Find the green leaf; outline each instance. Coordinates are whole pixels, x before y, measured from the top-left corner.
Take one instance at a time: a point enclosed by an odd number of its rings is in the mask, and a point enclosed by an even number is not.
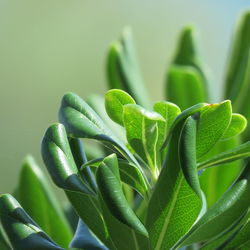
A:
[[[231,139],[224,141],[218,141],[211,151],[199,160],[198,167],[199,169],[199,163],[208,161],[208,165],[211,158],[211,164],[215,156],[215,161],[218,160],[224,164],[217,167],[206,168],[204,172],[200,176],[200,181],[202,189],[205,194],[207,199],[208,207],[211,207],[226,191],[232,184],[239,175],[242,170],[242,161],[230,161],[234,160],[234,155],[237,159],[237,149],[240,144],[239,138],[233,136]],[[229,152],[235,148],[235,156],[233,152]],[[244,145],[243,148],[239,148],[239,152],[242,149],[244,153]],[[220,156],[225,157],[227,158],[219,158]],[[225,151],[225,155],[220,155],[224,153]],[[228,159],[227,157],[233,157]]]
[[[166,91],[166,97],[168,101],[175,103],[182,109],[186,109],[187,108],[198,103],[204,102],[207,98],[206,97],[206,92],[204,80],[199,72],[196,68],[188,66],[178,65],[173,64],[170,68],[167,74]]]
[[[179,142],[179,153],[180,165],[187,182],[197,195],[201,198],[201,192],[198,175],[197,176],[196,155],[196,140],[197,122],[199,119],[199,114],[197,113],[192,116],[188,117],[185,122],[181,131]]]
[[[245,129],[247,125],[247,121],[245,117],[239,114],[232,114],[232,118],[230,124],[228,128],[221,139],[222,140],[224,140],[235,136],[243,132]]]
[[[107,61],[107,75],[109,87],[111,89],[121,89],[125,91],[131,95],[135,100],[139,104],[145,107],[150,107],[150,101],[145,89],[143,80],[140,73],[139,67],[137,62],[135,50],[132,38],[132,34],[130,29],[126,27],[120,40],[112,44],[109,50]]]
[[[121,184],[117,158],[115,154],[114,154],[105,158],[103,162],[102,162],[97,170],[96,177],[100,192],[105,203],[113,215],[117,219],[131,228],[141,233],[142,234],[147,236],[147,232],[144,226],[137,217],[129,206],[123,193]]]
[[[220,103],[214,104],[210,104],[204,107],[200,112],[200,121],[198,126],[197,137],[196,147],[197,159],[198,159],[209,151],[223,135],[231,122],[232,112],[231,102],[228,100]]]
[[[72,236],[72,232],[69,224],[65,216],[62,208],[58,201],[45,176],[31,156],[28,156],[25,160],[22,166],[22,169],[20,174],[19,183],[17,188],[18,192],[18,199],[22,206],[27,212],[39,225],[53,240],[63,247],[66,248],[71,240]]]
[[[248,212],[246,221],[244,223],[239,229],[234,236],[230,242],[226,245],[225,249],[229,250],[230,249],[249,249],[250,247],[250,237],[249,239],[250,231],[250,212]]]
[[[29,216],[23,209],[20,205],[11,195],[7,194],[0,195],[0,220],[8,237],[13,249],[18,250],[28,249],[26,250],[39,249],[49,250],[56,249],[60,250],[64,249],[60,247],[47,236],[41,229]]]
[[[148,206],[146,224],[149,234],[151,243],[154,250],[166,249],[170,249],[182,236],[186,234],[198,217],[202,207],[202,202],[200,198],[191,187],[196,187],[195,181],[192,180],[192,176],[196,181],[198,177],[194,177],[197,172],[193,165],[195,159],[187,158],[188,162],[186,164],[183,159],[181,160],[182,166],[185,170],[185,171],[189,184],[183,174],[179,159],[183,156],[179,152],[179,147],[188,158],[188,151],[192,151],[192,156],[195,156],[195,137],[188,136],[190,132],[193,136],[196,125],[188,126],[184,130],[190,130],[189,133],[183,132],[181,144],[190,139],[190,148],[184,145],[179,144],[181,131],[187,114],[189,115],[203,107],[203,105],[197,105],[183,112],[176,119],[172,128],[171,135],[168,140],[169,144],[165,162],[158,180],[156,184]],[[191,167],[194,172],[188,170],[185,168]]]
[[[124,106],[124,126],[126,130],[126,134],[128,142],[135,151],[143,160],[147,162],[152,171],[157,171],[158,166],[157,165],[157,153],[156,155],[157,150],[158,132],[158,121],[164,121],[164,118],[159,114],[155,112],[148,111],[138,105],[134,104],[128,104]]]
[[[248,164],[244,171],[238,179],[233,185],[220,199],[216,204],[207,211],[204,215],[193,227],[181,241],[181,245],[188,245],[196,242],[200,242],[208,240],[216,236],[228,228],[248,210],[249,206],[250,184],[249,180],[250,172],[250,165]]]
[[[114,245],[113,249],[125,250],[128,249],[134,249],[138,250],[143,249],[149,249],[148,234],[144,226],[129,206],[123,192],[120,180],[117,160],[115,155],[112,155],[104,159],[104,161],[99,167],[97,171],[97,182],[99,187],[100,193],[100,197],[104,218],[111,238]]]
[[[110,89],[105,95],[105,106],[107,113],[112,120],[117,123],[123,126],[123,106],[127,104],[135,104],[135,102],[133,98],[128,94],[124,91],[117,89]]]
[[[140,193],[142,196],[145,195],[148,189],[148,183],[143,176],[136,166],[128,162],[123,160],[119,160],[119,168],[121,181],[125,183]]]
[[[166,121],[159,121],[158,124],[158,143],[160,147],[161,148],[166,138],[172,124],[173,124],[174,120],[181,112],[180,108],[176,105],[173,103],[165,101],[161,101],[155,103],[153,108],[155,112],[159,113],[165,120]]]
[[[250,48],[250,36],[249,32],[250,24],[250,11],[246,11],[241,17],[239,21],[235,31],[233,44],[230,59],[230,63],[229,63],[225,80],[225,97],[230,99],[235,107],[242,104],[247,106],[247,100],[242,97],[246,97],[249,89],[248,84],[249,86],[249,64],[250,56],[249,52]],[[238,111],[238,107],[236,110]]]
[[[113,134],[107,127],[93,109],[85,102],[78,96],[72,93],[64,94],[61,105],[59,113],[59,119],[64,125],[67,131],[68,137],[79,138],[89,138],[99,140],[107,143],[117,150],[131,161],[136,164],[139,169],[140,167],[136,160],[123,143],[117,138]]]
[[[55,123],[48,128],[46,132],[42,141],[42,147],[41,149],[43,160],[54,182],[57,186],[67,190],[83,193],[89,194],[93,194],[93,192],[89,186],[83,182],[81,178],[78,173],[78,169],[75,163],[70,147],[65,129],[63,125],[58,123]]]
[[[246,158],[250,156],[250,143],[249,141],[245,143],[238,146],[234,148],[223,152],[210,158],[205,161],[198,163],[197,166],[198,170],[204,169],[207,168],[214,166],[217,166],[222,164],[227,163],[238,160]]]

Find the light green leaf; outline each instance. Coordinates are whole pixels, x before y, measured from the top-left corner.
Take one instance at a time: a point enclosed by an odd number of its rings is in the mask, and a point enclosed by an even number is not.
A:
[[[29,216],[23,209],[20,205],[11,195],[7,194],[2,194],[4,195],[0,195],[0,220],[11,244],[13,249],[17,250],[21,250],[25,249],[28,250],[37,249],[52,250],[52,249],[59,250],[64,249],[60,247],[45,234],[41,229]]]
[[[70,242],[73,235],[69,224],[65,216],[62,208],[47,180],[45,176],[31,156],[28,156],[25,160],[22,166],[22,169],[20,174],[19,183],[17,188],[18,192],[18,199],[22,206],[27,212],[39,225],[52,239],[64,248],[68,247],[69,242]]]
[[[246,143],[240,145],[234,148],[221,153],[210,158],[205,161],[198,163],[197,166],[198,170],[204,169],[207,168],[214,166],[217,166],[222,164],[227,163],[238,160],[246,158],[250,156],[250,142],[246,142]]]
[[[181,241],[181,245],[188,245],[196,242],[200,242],[208,240],[216,236],[221,233],[229,227],[247,211],[249,207],[250,183],[249,177],[250,175],[250,165],[247,166],[241,175],[238,179],[233,185],[220,199],[216,204],[207,211],[204,215],[193,227]]]
[[[220,103],[214,104],[210,104],[204,107],[200,112],[200,121],[198,126],[197,137],[196,147],[197,159],[198,159],[209,151],[223,135],[231,122],[232,112],[231,102],[229,101],[224,101]]]
[[[105,220],[106,221],[111,238],[117,249],[137,249],[135,250],[144,249],[148,249],[148,244],[147,231],[142,223],[135,214],[131,208],[130,208],[122,190],[122,186],[120,180],[118,165],[116,155],[113,154],[105,158],[97,170],[96,177],[100,192],[101,202]]]
[[[187,182],[194,191],[198,196],[200,198],[202,197],[201,192],[198,175],[197,176],[196,155],[196,139],[197,123],[199,119],[199,114],[197,113],[192,116],[188,117],[185,122],[181,131],[179,142],[179,153],[180,165]]]
[[[135,50],[132,38],[132,34],[130,28],[125,28],[120,40],[112,44],[109,51],[107,59],[107,75],[109,87],[111,89],[121,89],[125,91],[131,95],[135,100],[139,104],[145,107],[150,107],[150,100],[146,91],[143,80],[140,73],[139,67],[137,62]]]
[[[243,132],[245,129],[247,125],[247,121],[245,117],[239,114],[232,114],[232,118],[229,126],[224,134],[221,139],[222,140],[224,140],[235,136]]]
[[[166,96],[167,100],[177,104],[182,110],[194,105],[198,103],[204,102],[206,99],[206,92],[204,80],[199,72],[196,68],[188,66],[181,66],[173,64],[169,69],[167,74],[166,91]]]
[[[117,123],[123,126],[123,106],[127,104],[135,104],[135,102],[133,98],[128,94],[124,91],[117,89],[110,89],[105,95],[105,106],[107,113],[112,120]]]
[[[60,121],[64,124],[67,131],[68,137],[79,138],[89,138],[99,140],[107,143],[126,157],[131,161],[142,171],[136,160],[123,143],[117,138],[113,134],[107,127],[93,109],[85,102],[78,96],[72,93],[68,93],[63,97],[59,113],[59,117]]]
[[[161,101],[155,103],[153,108],[155,112],[159,113],[165,120],[166,121],[159,121],[158,124],[158,144],[160,148],[161,148],[166,138],[170,128],[173,123],[175,118],[181,113],[181,111],[179,107],[173,103],[165,101]]]
[[[146,226],[148,230],[152,246],[154,250],[166,249],[170,249],[182,236],[186,234],[198,217],[202,207],[202,201],[184,178],[179,159],[182,157],[179,153],[179,144],[180,134],[187,114],[198,111],[204,105],[197,105],[183,112],[176,119],[172,128],[171,135],[168,140],[169,144],[164,166],[157,182],[150,200],[147,213]],[[189,176],[197,175],[196,169],[192,167],[195,172],[193,173],[186,171],[189,182],[194,187],[196,186]],[[190,143],[190,148],[182,146],[180,147],[184,150],[191,150],[195,153],[195,142]],[[186,165],[183,160],[181,160],[184,169],[194,163],[193,159],[187,159],[190,161]],[[194,127],[191,125],[192,134],[194,134]],[[183,137],[182,144],[186,141]],[[195,137],[191,138],[190,139],[195,141]],[[184,153],[187,157],[188,152]],[[196,155],[193,152],[192,155]],[[197,177],[194,178],[196,181]]]
[[[158,121],[165,121],[163,117],[159,114],[155,112],[148,111],[138,105],[134,104],[128,104],[124,106],[124,126],[126,130],[126,134],[128,142],[138,155],[145,161],[146,161],[153,172],[157,171],[158,166],[157,165],[157,152],[158,130]]]
[[[48,128],[46,132],[42,141],[42,147],[41,149],[43,160],[55,184],[59,187],[64,189],[82,193],[89,194],[93,194],[93,192],[89,186],[83,182],[81,178],[78,173],[78,169],[75,163],[70,147],[67,137],[65,129],[63,125],[58,123],[55,123]]]

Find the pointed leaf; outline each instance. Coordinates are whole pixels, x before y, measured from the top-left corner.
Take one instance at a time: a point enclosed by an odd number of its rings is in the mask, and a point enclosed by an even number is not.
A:
[[[22,208],[18,202],[9,194],[5,194],[0,196],[0,220],[2,224],[10,242],[13,248],[14,249],[19,250],[28,249],[26,250],[39,249],[49,250],[56,249],[60,250],[64,249],[60,247],[48,237],[32,219],[28,215]]]
[[[62,208],[47,180],[45,176],[31,156],[28,156],[23,163],[19,181],[19,184],[17,188],[18,192],[18,197],[19,201],[27,212],[52,239],[56,242],[63,247],[67,247],[72,237],[72,232],[69,224],[65,216]]]
[[[63,125],[58,123],[59,124],[54,124],[49,127],[46,132],[42,141],[42,150],[41,148],[43,160],[55,184],[60,187],[67,190],[89,194],[93,194],[93,192],[88,185],[84,183],[78,174],[78,170],[76,165],[70,148],[65,129]]]
[[[243,132],[245,129],[247,125],[247,121],[245,117],[239,114],[232,114],[232,118],[229,126],[221,139],[222,140],[224,140],[235,136]]]
[[[181,109],[185,109],[189,107],[198,103],[204,102],[206,99],[206,93],[204,80],[201,75],[195,67],[186,66],[172,65],[169,70],[167,75],[166,92],[166,96],[167,100],[177,104]]]
[[[135,104],[135,102],[133,98],[128,94],[124,91],[117,89],[110,89],[105,95],[105,107],[108,114],[111,119],[115,122],[123,126],[123,106],[126,104]]]
[[[112,44],[108,54],[107,63],[107,75],[109,87],[111,89],[115,88],[116,89],[121,89],[125,91],[131,95],[135,100],[139,104],[145,107],[149,107],[150,103],[148,95],[147,95],[137,62],[135,50],[133,43],[131,30],[128,28],[126,28],[123,33],[121,40],[116,42]]]

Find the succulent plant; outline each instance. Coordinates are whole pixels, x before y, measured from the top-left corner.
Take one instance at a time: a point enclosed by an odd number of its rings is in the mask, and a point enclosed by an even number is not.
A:
[[[68,93],[63,96],[59,112],[59,123],[52,124],[46,131],[42,141],[41,150],[42,158],[50,176],[56,186],[63,190],[69,202],[67,208],[63,207],[45,175],[31,156],[27,157],[22,166],[19,182],[13,194],[1,194],[0,199],[0,249],[117,249],[121,250],[134,249],[150,249],[154,250],[177,249],[249,249],[250,219],[249,207],[250,203],[250,163],[247,159],[250,155],[250,130],[246,120],[250,118],[250,100],[248,96],[250,88],[250,11],[242,15],[235,33],[225,81],[224,101],[209,104],[208,79],[205,67],[197,51],[194,27],[187,27],[182,31],[175,55],[167,71],[165,88],[166,92],[166,99],[152,104],[145,89],[136,59],[135,51],[130,30],[126,28],[120,40],[111,45],[107,58],[107,77],[110,90],[106,93],[104,98],[95,96],[86,102],[74,93]]]

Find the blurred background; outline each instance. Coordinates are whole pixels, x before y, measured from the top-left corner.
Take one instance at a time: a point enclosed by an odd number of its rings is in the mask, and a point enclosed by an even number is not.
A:
[[[224,70],[230,45],[230,40],[237,18],[242,11],[250,6],[250,2],[246,0],[160,0],[156,1],[144,0],[111,0],[107,1],[77,0],[70,1],[62,0],[13,1],[5,0],[0,0],[0,139],[0,193],[11,192],[16,184],[20,167],[23,159],[28,152],[35,156],[38,163],[42,164],[40,153],[40,142],[46,128],[53,122],[57,121],[57,113],[62,95],[68,91],[72,91],[84,98],[88,98],[92,94],[104,94],[106,89],[105,68],[105,59],[110,43],[119,37],[124,27],[128,25],[132,27],[139,61],[142,73],[150,94],[154,101],[163,99],[164,81],[167,66],[174,54],[177,38],[183,26],[193,23],[198,29],[200,36],[199,45],[203,60],[211,70],[211,82],[210,89],[213,93],[213,101],[218,101],[221,97]]]

